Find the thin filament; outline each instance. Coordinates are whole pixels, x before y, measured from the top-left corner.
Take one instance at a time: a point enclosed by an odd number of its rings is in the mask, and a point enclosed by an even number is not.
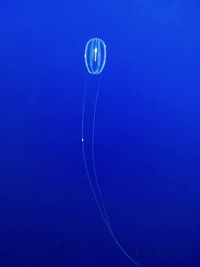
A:
[[[92,127],[92,145],[91,143],[92,149],[92,165],[94,174],[94,178],[96,185],[97,190],[100,198],[100,201],[98,198],[94,187],[92,181],[89,170],[87,161],[85,156],[84,131],[85,110],[86,101],[87,85],[87,81],[85,89],[83,102],[82,119],[82,150],[84,165],[87,177],[94,197],[100,214],[102,218],[102,219],[115,243],[124,254],[134,265],[138,267],[142,267],[137,261],[133,259],[129,253],[125,250],[114,234],[108,218],[107,211],[105,206],[101,188],[99,182],[99,180],[97,174],[95,161],[94,150],[95,131],[96,119],[96,112],[98,99],[99,95],[100,85],[100,80],[99,78],[97,89],[94,106],[93,118]]]
[[[107,215],[107,211],[105,207],[102,191],[100,186],[98,177],[97,176],[95,161],[94,152],[94,144],[95,134],[96,116],[96,112],[98,99],[99,95],[101,80],[101,78],[99,78],[98,82],[96,95],[95,99],[94,108],[93,116],[92,129],[92,163],[94,175],[95,180],[97,188],[100,198],[101,204],[103,211],[105,219],[106,223],[107,221],[107,226],[109,226],[109,220]]]
[[[84,95],[83,105],[82,114],[82,135],[81,139],[82,145],[82,153],[84,164],[85,169],[87,178],[88,178],[89,184],[91,188],[96,203],[100,214],[105,224],[107,224],[107,222],[106,220],[97,196],[93,185],[91,177],[89,171],[88,165],[85,154],[85,144],[84,133],[84,129],[85,111],[86,100],[87,86],[87,82],[86,80]]]

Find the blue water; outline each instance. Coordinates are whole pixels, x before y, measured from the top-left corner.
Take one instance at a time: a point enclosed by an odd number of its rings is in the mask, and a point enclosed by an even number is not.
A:
[[[87,116],[92,116],[92,105],[98,80],[87,72],[83,58],[85,45],[90,38],[98,36],[104,40],[107,46],[107,61],[101,77],[101,85],[97,109],[95,135],[95,154],[97,171],[112,229],[125,249],[144,267],[196,267],[200,266],[200,128],[200,34],[200,4],[199,0],[107,1],[51,1],[34,1],[13,0],[0,2],[0,267],[126,267],[133,266],[114,243],[100,216],[85,173],[81,151],[81,124],[84,87],[87,79]],[[89,139],[89,122],[86,131]],[[91,153],[87,150],[88,158]]]

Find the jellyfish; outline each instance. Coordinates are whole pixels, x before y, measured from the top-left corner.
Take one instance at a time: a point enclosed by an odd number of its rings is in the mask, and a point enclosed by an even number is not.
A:
[[[106,47],[105,43],[102,39],[98,38],[91,38],[87,43],[85,49],[84,57],[85,59],[85,64],[87,69],[90,74],[95,75],[99,75],[103,70],[105,66],[106,60]]]
[[[114,233],[111,225],[109,219],[104,201],[102,191],[100,185],[99,180],[96,169],[94,150],[95,129],[96,119],[96,111],[99,93],[100,87],[100,77],[98,80],[95,99],[94,102],[94,106],[92,120],[92,124],[91,141],[90,139],[91,147],[90,149],[91,153],[91,160],[90,165],[86,157],[86,153],[85,142],[86,138],[85,133],[85,112],[87,89],[87,83],[85,90],[84,95],[82,115],[82,131],[81,133],[82,153],[85,170],[93,196],[97,205],[98,210],[103,221],[114,242],[126,257],[130,260],[133,265],[137,267],[142,267],[126,250],[122,245]],[[90,75],[99,75],[103,72],[106,62],[106,57],[107,55],[105,42],[101,39],[96,37],[91,39],[86,43],[84,57],[87,70]]]

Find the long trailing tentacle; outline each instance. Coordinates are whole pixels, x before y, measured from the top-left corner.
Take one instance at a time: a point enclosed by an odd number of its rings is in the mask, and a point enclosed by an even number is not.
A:
[[[104,213],[100,204],[94,187],[92,181],[89,170],[88,165],[85,154],[85,140],[84,131],[85,111],[86,100],[87,86],[87,81],[86,81],[84,93],[83,105],[82,114],[82,128],[81,137],[82,149],[82,153],[84,164],[85,169],[87,178],[88,178],[89,184],[91,188],[96,203],[100,214],[105,224],[107,224],[107,221]],[[95,120],[92,121],[95,122]]]
[[[94,144],[95,136],[96,114],[97,104],[98,100],[101,81],[101,78],[99,78],[95,100],[94,107],[93,115],[92,128],[92,142],[91,147],[92,145],[92,164],[94,176],[94,178],[96,185],[96,189],[97,189],[100,200],[99,200],[95,190],[89,170],[87,162],[85,155],[84,129],[85,111],[86,100],[87,86],[87,81],[85,89],[83,105],[82,116],[82,151],[85,169],[88,180],[94,197],[100,214],[102,219],[104,222],[112,238],[115,243],[127,258],[137,267],[142,267],[142,265],[132,258],[132,257],[123,247],[115,235],[110,224],[106,208],[104,202],[102,191],[100,186],[99,181],[97,174],[95,161]]]

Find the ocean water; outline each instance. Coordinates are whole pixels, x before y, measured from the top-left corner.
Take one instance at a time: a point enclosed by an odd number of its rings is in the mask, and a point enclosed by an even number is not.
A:
[[[0,262],[0,267],[129,267],[134,266],[115,243],[100,215],[85,172],[81,146],[81,126],[84,91],[87,86],[85,115],[86,119],[85,126],[86,154],[89,170],[92,171],[91,154],[91,132],[94,103],[98,85],[100,80],[100,88],[96,113],[95,136],[94,144],[96,169],[111,227],[122,246],[142,267],[200,267],[200,77],[199,73],[200,67],[200,2],[196,0],[174,0],[80,1],[50,1],[1,0],[0,5]],[[105,41],[107,49],[107,58],[105,67],[101,75],[90,75],[87,71],[84,60],[84,51],[87,41],[94,37],[99,37]]]

